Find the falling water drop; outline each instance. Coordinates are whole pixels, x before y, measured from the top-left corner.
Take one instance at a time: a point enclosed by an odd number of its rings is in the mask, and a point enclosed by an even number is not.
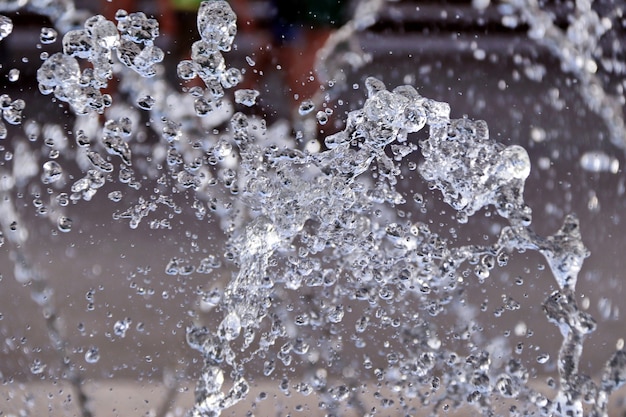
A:
[[[31,373],[35,375],[39,375],[43,373],[47,366],[46,364],[42,363],[40,359],[35,359],[32,363],[30,367],[30,369]]]
[[[19,80],[20,76],[20,70],[15,68],[12,68],[7,75],[8,80],[11,82],[16,82]]]
[[[111,191],[108,195],[109,200],[113,201],[114,202],[118,202],[122,200],[123,194],[121,191]]]
[[[235,92],[235,102],[243,105],[249,107],[253,106],[256,102],[256,100],[260,93],[256,90],[248,89],[241,89],[236,91]]]
[[[12,20],[8,17],[3,15],[0,15],[0,41],[7,37],[13,30],[13,24]]]
[[[41,29],[40,36],[40,42],[43,44],[50,44],[55,42],[57,38],[57,32],[54,28],[45,27]]]
[[[100,359],[100,355],[99,348],[96,346],[90,346],[87,350],[85,354],[85,361],[88,363],[93,364],[97,363]]]
[[[48,161],[43,164],[42,182],[45,184],[49,184],[54,183],[61,179],[63,174],[63,170],[60,164],[55,161]]]
[[[126,319],[116,321],[113,327],[114,333],[115,335],[119,337],[124,338],[126,335],[127,330],[129,329],[132,322],[129,318],[124,318]]]
[[[609,172],[614,174],[619,171],[619,163],[618,159],[610,156],[603,152],[597,151],[593,151],[591,152],[587,152],[582,155],[580,159],[580,164],[583,169],[590,172]]]
[[[234,312],[230,312],[222,321],[219,327],[219,332],[221,336],[226,340],[230,341],[236,339],[239,335],[241,331],[241,322],[239,316]]]
[[[72,220],[69,218],[64,216],[60,216],[58,220],[58,230],[65,233],[71,231],[72,227]]]
[[[300,115],[303,116],[308,114],[312,112],[315,108],[315,104],[310,100],[306,100],[301,103],[300,104],[298,110]]]
[[[152,109],[156,101],[155,100],[152,96],[148,95],[143,95],[145,96],[140,96],[137,100],[137,104],[141,109],[148,110]]]
[[[326,112],[322,111],[318,111],[316,114],[316,118],[319,124],[321,125],[325,125],[328,121],[329,120],[328,115]]]
[[[549,361],[550,357],[550,355],[545,353],[538,355],[536,359],[538,363],[543,364],[547,363]]]

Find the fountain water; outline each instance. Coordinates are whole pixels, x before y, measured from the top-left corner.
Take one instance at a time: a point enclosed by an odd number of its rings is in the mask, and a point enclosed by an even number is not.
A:
[[[63,365],[45,365],[34,354],[29,373],[71,382],[83,416],[100,413],[91,408],[78,352],[88,364],[98,364],[107,350],[97,342],[79,348],[71,342],[55,299],[60,291],[31,258],[35,227],[30,227],[21,200],[25,191],[33,195],[36,215],[55,224],[55,239],[71,238],[81,217],[77,207],[114,204],[113,219],[152,236],[174,236],[179,250],[167,253],[162,264],[149,260],[177,282],[161,284],[163,301],[178,294],[189,317],[177,317],[177,328],[186,327],[186,344],[200,353],[199,358],[178,361],[193,369],[198,380],[188,416],[216,416],[250,397],[259,380],[285,395],[315,395],[316,404],[325,415],[439,414],[467,407],[484,415],[607,415],[610,395],[626,382],[626,354],[621,341],[595,381],[581,369],[583,341],[598,327],[576,290],[587,251],[576,215],[566,214],[559,230],[548,236],[535,232],[531,207],[525,202],[524,189],[531,172],[531,157],[521,145],[496,142],[484,121],[451,117],[450,104],[424,97],[410,84],[389,89],[379,78],[363,78],[364,101],[347,113],[343,129],[324,138],[321,148],[306,132],[279,135],[264,119],[243,112],[254,105],[260,91],[237,88],[243,73],[225,61],[236,36],[236,15],[225,0],[203,1],[197,19],[200,40],[193,44],[190,59],[179,62],[176,73],[183,80],[201,79],[202,85],[180,94],[166,82],[161,62],[166,54],[156,45],[158,22],[142,13],[117,12],[115,23],[97,15],[84,20],[70,2],[8,2],[0,7],[7,12],[24,6],[51,17],[62,36],[62,51],[44,55],[36,76],[40,92],[67,106],[75,116],[74,126],[42,125],[23,116],[25,101],[2,96],[3,119],[10,125],[22,125],[26,139],[12,138],[2,170],[2,228],[17,281],[27,287],[44,314],[48,343]],[[563,339],[554,355],[538,352],[535,362],[554,366],[557,379],[543,388],[536,365],[523,357],[524,346],[502,337],[488,337],[487,301],[476,303],[472,291],[487,291],[495,275],[506,277],[509,259],[530,252],[539,253],[554,278],[541,303],[543,317],[557,326]],[[603,92],[591,51],[609,25],[585,2],[577,2],[575,27],[596,21],[594,43],[565,39],[535,3],[510,2],[504,9],[505,22],[519,15],[531,27],[531,37],[545,43],[580,80],[582,97],[606,124],[612,143],[623,147],[623,111],[618,100]],[[325,63],[337,46],[368,25],[381,2],[363,3],[357,15],[321,53]],[[129,274],[130,287],[156,312],[151,267],[141,266]],[[619,161],[603,154],[584,153],[581,160],[584,170],[619,172]],[[134,318],[116,318],[105,338],[114,341],[128,337]],[[523,308],[509,291],[493,314],[497,317]],[[482,223],[478,215],[487,217],[491,230],[477,243],[468,227]],[[437,222],[439,213],[438,198],[455,212],[451,225]],[[105,92],[114,73],[121,79],[118,88],[126,103]],[[325,104],[306,100],[300,108],[302,117],[313,115]],[[97,289],[86,291],[87,312],[96,309]],[[519,323],[505,334],[531,337],[531,331]],[[356,67],[369,61],[353,49],[347,62]],[[11,36],[12,22],[0,18],[0,36]],[[55,29],[42,30],[41,44],[55,42]],[[98,267],[89,279],[104,288]],[[132,262],[134,245],[119,252]],[[229,276],[223,288],[216,287],[220,274]],[[325,71],[335,83],[341,71]]]

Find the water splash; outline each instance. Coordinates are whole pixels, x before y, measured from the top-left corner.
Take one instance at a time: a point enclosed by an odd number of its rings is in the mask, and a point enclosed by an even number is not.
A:
[[[13,25],[12,21],[9,17],[5,16],[0,16],[0,40],[4,39],[5,38],[10,35],[13,30]]]
[[[611,142],[622,149],[626,149],[626,126],[624,121],[623,108],[619,98],[606,90],[599,71],[603,69],[609,73],[621,73],[622,64],[615,57],[622,53],[622,45],[612,41],[613,57],[602,57],[602,37],[610,32],[615,18],[619,19],[621,12],[615,10],[614,15],[600,16],[589,0],[579,0],[574,2],[574,11],[568,15],[568,24],[565,30],[561,29],[555,21],[555,14],[545,10],[537,0],[506,0],[506,4],[512,6],[513,10],[505,9],[504,19],[510,18],[511,14],[519,16],[519,20],[529,25],[529,38],[544,46],[560,60],[562,70],[575,75],[580,83],[577,89],[589,108],[603,120],[608,131]],[[520,23],[515,18],[513,25]]]
[[[44,129],[49,152],[43,165],[24,157],[10,178],[27,183],[35,177],[50,188],[58,207],[46,213],[61,232],[73,232],[68,202],[91,201],[107,183],[135,192],[154,179],[154,194],[139,198],[113,215],[135,229],[147,218],[151,229],[172,229],[171,219],[189,209],[200,220],[218,218],[227,239],[224,260],[213,253],[194,265],[175,255],[163,268],[168,276],[206,275],[228,263],[235,271],[224,290],[201,291],[202,308],[216,311],[217,324],[190,323],[186,331],[187,344],[200,353],[203,363],[190,416],[216,416],[247,397],[253,368],[259,361],[267,378],[296,366],[314,369],[275,381],[279,391],[319,396],[321,409],[337,410],[354,400],[353,381],[373,380],[396,393],[373,395],[383,409],[396,406],[409,414],[413,411],[404,398],[414,398],[434,415],[468,405],[484,415],[496,415],[502,399],[514,404],[520,414],[583,415],[586,402],[597,416],[606,415],[609,395],[626,382],[626,354],[620,349],[608,360],[598,384],[579,371],[584,340],[598,325],[576,302],[576,279],[589,252],[584,246],[577,218],[567,214],[560,230],[543,238],[532,230],[532,211],[524,199],[524,187],[531,170],[529,154],[519,145],[506,146],[492,139],[485,121],[452,118],[449,104],[421,96],[415,88],[407,85],[390,89],[380,80],[369,76],[363,83],[367,95],[362,107],[348,113],[344,130],[325,138],[323,151],[299,150],[295,140],[277,146],[263,119],[232,112],[231,102],[254,107],[259,91],[243,89],[232,91],[242,80],[241,70],[228,67],[223,53],[230,51],[236,34],[236,16],[225,0],[203,1],[196,20],[201,39],[193,44],[190,59],[179,62],[176,72],[183,81],[198,78],[204,83],[181,95],[166,85],[158,67],[165,54],[153,44],[159,32],[158,22],[142,13],[117,12],[115,23],[100,16],[90,17],[82,26],[63,31],[63,51],[47,57],[36,74],[40,91],[69,104],[77,116],[72,147],[63,131],[28,124],[25,128],[33,139]],[[510,253],[534,250],[545,257],[558,287],[542,303],[546,318],[558,327],[563,338],[557,357],[558,391],[551,399],[531,386],[528,366],[516,358],[507,358],[497,340],[485,342],[462,287],[470,279],[483,286],[496,267],[505,267]],[[495,241],[476,245],[440,236],[429,223],[400,214],[399,207],[411,201],[424,208],[424,196],[403,188],[403,172],[411,165],[454,211],[459,224],[468,223],[479,211],[493,208],[503,224]],[[146,146],[137,139],[141,135],[140,116],[125,108],[116,115],[112,96],[102,92],[115,72],[121,77],[120,88],[140,110],[149,114],[159,140]],[[9,196],[2,202],[3,231],[23,247],[28,236]],[[350,349],[343,331],[358,350],[368,343],[379,343],[382,362],[374,364],[372,358],[345,359]],[[6,123],[21,124],[25,102],[2,96],[2,112]],[[350,25],[352,31],[368,26],[381,2],[371,2]],[[113,334],[124,339],[132,321],[128,317],[113,323]],[[38,279],[37,302],[49,309],[49,287]],[[100,362],[100,347],[91,345],[83,355],[88,365]],[[499,313],[519,310],[521,304],[506,295]],[[52,319],[49,332],[62,354],[66,348]],[[584,156],[580,163],[592,171],[607,164]],[[107,192],[110,202],[129,204],[121,190]],[[75,179],[62,161],[79,164],[84,176]],[[316,110],[316,103],[306,100],[298,108],[303,117]],[[206,133],[228,119],[228,127],[217,134]],[[33,361],[31,372],[41,374],[47,365]],[[44,45],[57,35],[49,30],[41,33]],[[346,361],[351,361],[340,376],[332,370]],[[31,279],[23,269],[15,274],[23,283]],[[295,293],[303,295],[297,303],[282,301]],[[2,193],[8,196],[16,184],[4,183]],[[317,120],[325,125],[328,112],[319,110]],[[611,114],[615,138],[622,127]],[[101,126],[95,114],[107,113],[108,120]],[[448,316],[454,324],[441,325],[436,318]],[[538,355],[538,363],[549,362],[549,354]],[[189,197],[189,203],[180,203],[177,192]],[[160,209],[168,211],[167,218],[155,218]],[[445,340],[450,334],[459,335],[452,344]],[[393,341],[377,339],[377,330]]]

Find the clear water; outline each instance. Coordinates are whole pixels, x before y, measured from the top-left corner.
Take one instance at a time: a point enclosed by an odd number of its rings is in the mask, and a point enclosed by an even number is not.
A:
[[[16,281],[29,285],[30,296],[41,306],[49,346],[58,353],[64,365],[49,367],[36,358],[28,365],[31,374],[71,381],[84,416],[94,413],[82,386],[84,369],[71,358],[78,351],[89,366],[100,363],[108,347],[90,343],[82,349],[69,345],[52,296],[54,279],[31,267],[25,250],[36,231],[28,226],[18,194],[33,189],[33,211],[71,237],[85,207],[112,203],[116,209],[105,214],[135,230],[184,232],[185,248],[133,273],[130,286],[152,306],[150,268],[160,268],[177,283],[163,286],[162,301],[188,290],[199,300],[184,307],[188,314],[177,319],[188,346],[197,351],[194,364],[197,382],[188,416],[217,416],[248,398],[260,375],[278,392],[315,396],[320,411],[329,416],[351,411],[364,415],[414,415],[417,411],[437,415],[459,408],[483,415],[607,415],[609,397],[626,382],[626,354],[622,343],[591,378],[580,368],[584,342],[598,326],[576,292],[580,271],[589,255],[577,216],[563,212],[561,227],[553,234],[535,232],[532,207],[524,199],[524,188],[533,168],[526,148],[496,140],[485,121],[451,117],[450,104],[425,97],[412,85],[389,86],[371,75],[355,86],[363,103],[347,113],[341,131],[325,136],[321,147],[312,136],[333,117],[329,99],[305,98],[298,107],[298,115],[316,128],[277,134],[278,128],[246,110],[259,104],[260,91],[239,88],[243,72],[227,61],[237,33],[236,16],[226,1],[203,1],[196,17],[200,38],[176,68],[179,79],[200,81],[183,94],[167,83],[161,64],[167,54],[154,43],[159,35],[159,22],[143,13],[118,12],[113,23],[98,14],[75,26],[81,14],[66,2],[31,3],[26,7],[51,17],[56,29],[42,28],[39,41],[45,46],[60,38],[63,50],[44,56],[36,76],[41,98],[62,103],[76,116],[73,125],[43,124],[24,118],[25,100],[1,96],[2,117],[8,125],[22,125],[26,140],[15,139],[4,151],[1,205],[4,249],[11,252]],[[598,114],[615,146],[624,149],[623,109],[616,96],[607,92],[598,76],[598,41],[611,30],[609,17],[601,18],[587,1],[575,2],[567,32],[559,28],[535,2],[514,1],[499,6],[503,24],[513,26],[526,22],[531,40],[545,44],[559,60],[564,71],[576,75],[577,90],[590,110]],[[494,307],[476,301],[470,292],[487,288],[496,275],[505,276],[510,258],[535,251],[547,265],[553,280],[540,305],[544,319],[559,328],[559,348],[523,356],[524,345],[504,338],[488,338],[478,314]],[[364,54],[335,52],[333,45],[374,23],[383,2],[361,2],[354,20],[327,45],[326,75],[338,54],[354,68],[369,60]],[[591,150],[578,157],[582,169],[592,173],[620,173],[618,157]],[[111,317],[110,336],[121,340],[144,330],[131,317]],[[429,198],[442,201],[455,213],[446,234],[432,219],[438,215]],[[522,306],[511,294],[503,294],[492,316],[517,315]],[[548,395],[539,386],[536,365],[551,365],[556,375]],[[476,244],[466,225],[481,224],[487,216],[492,231]],[[123,106],[106,90],[114,73],[120,80],[118,89],[126,96]],[[87,312],[97,309],[98,290],[90,289],[82,301]],[[199,238],[194,221],[209,223],[214,236]],[[14,25],[5,16],[0,21],[0,39],[11,35]],[[529,136],[538,144],[547,134],[536,128]],[[25,4],[5,1],[0,8],[8,12]],[[334,76],[329,91],[341,90],[342,80]],[[517,277],[514,283],[532,292],[534,286]],[[215,284],[219,275],[230,274],[223,289]],[[518,324],[507,333],[530,334]],[[613,315],[610,301],[603,302],[607,317]],[[527,71],[537,78],[536,63],[528,64]],[[488,2],[475,2],[478,9],[490,7]],[[157,137],[150,139],[142,120]],[[424,187],[409,186],[408,181],[420,181]],[[19,82],[19,72],[8,79]],[[7,138],[4,122],[0,134]]]

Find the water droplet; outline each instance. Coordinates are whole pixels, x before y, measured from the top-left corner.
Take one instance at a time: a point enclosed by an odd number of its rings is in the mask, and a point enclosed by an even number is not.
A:
[[[229,51],[234,40],[235,35],[237,31],[236,22],[236,16],[229,4],[225,1],[210,1],[208,2],[202,2],[198,11],[197,18],[197,24],[200,35],[205,42],[218,49],[224,51]]]
[[[154,105],[156,101],[152,96],[148,95],[144,95],[139,97],[136,101],[137,105],[142,109],[147,110],[151,110]]]
[[[70,231],[71,231],[72,225],[72,220],[67,217],[63,216],[60,216],[58,220],[58,224],[57,224],[59,232],[60,231],[66,233]]]
[[[69,198],[67,194],[65,193],[60,193],[55,199],[58,204],[63,207],[67,206],[69,203]]]
[[[321,125],[325,125],[328,121],[329,119],[327,114],[323,111],[318,111],[316,114],[316,118],[319,124]]]
[[[39,359],[35,359],[32,363],[30,367],[30,369],[31,373],[35,375],[39,375],[43,373],[47,365],[43,363]]]
[[[236,91],[235,92],[235,103],[241,104],[245,106],[250,107],[256,104],[256,100],[260,93],[256,90],[250,89],[241,89]]]
[[[57,32],[55,29],[47,27],[43,27],[41,30],[40,35],[40,42],[43,44],[50,44],[55,42],[57,38]]]
[[[50,184],[56,182],[61,179],[63,174],[63,170],[59,163],[55,161],[48,161],[43,164],[43,168],[42,181],[45,184]]]
[[[339,323],[343,320],[344,314],[344,310],[343,306],[340,305],[335,307],[329,312],[328,319],[329,323]]]
[[[114,167],[113,168],[113,164],[104,159],[99,153],[92,151],[88,151],[87,156],[92,165],[96,168],[104,172],[112,172]]]
[[[129,329],[132,322],[130,318],[124,318],[126,319],[116,321],[113,327],[114,333],[115,335],[119,337],[124,338],[126,335],[127,330]]]
[[[263,373],[265,376],[269,376],[274,372],[275,368],[275,361],[273,360],[269,360],[264,362]]]
[[[239,335],[241,331],[241,322],[239,316],[234,312],[230,312],[222,321],[219,327],[219,332],[220,336],[227,340],[232,340],[236,339]]]
[[[25,104],[24,100],[20,99],[16,99],[9,104],[6,108],[3,105],[3,116],[6,122],[13,125],[17,125],[21,123],[22,119],[22,112],[25,108]]]
[[[538,363],[543,364],[547,363],[549,361],[550,357],[550,355],[546,353],[545,353],[538,355],[536,359]]]
[[[13,24],[12,20],[8,17],[3,15],[0,15],[0,40],[4,39],[5,38],[9,35],[10,35],[13,30]]]
[[[298,110],[300,115],[303,116],[308,114],[312,112],[315,108],[315,104],[310,100],[306,100],[301,103],[300,102],[299,108]]]
[[[15,68],[12,68],[7,75],[8,80],[11,82],[15,82],[19,80],[20,74],[20,70]]]
[[[109,201],[110,200],[114,202],[118,202],[122,200],[123,195],[121,191],[113,191],[108,194]]]
[[[8,130],[5,124],[1,121],[0,122],[0,140],[5,140],[8,134]]]
[[[100,355],[99,348],[95,346],[90,346],[87,350],[85,354],[85,361],[88,363],[93,364],[97,363],[100,359]]]
[[[619,162],[617,158],[612,157],[601,151],[591,151],[583,154],[580,159],[580,165],[584,170],[597,173],[602,172],[609,172],[614,174],[619,171]]]
[[[514,383],[511,377],[507,375],[501,375],[496,382],[495,387],[498,392],[505,398],[513,398],[517,397],[518,393],[517,389],[515,388]]]

